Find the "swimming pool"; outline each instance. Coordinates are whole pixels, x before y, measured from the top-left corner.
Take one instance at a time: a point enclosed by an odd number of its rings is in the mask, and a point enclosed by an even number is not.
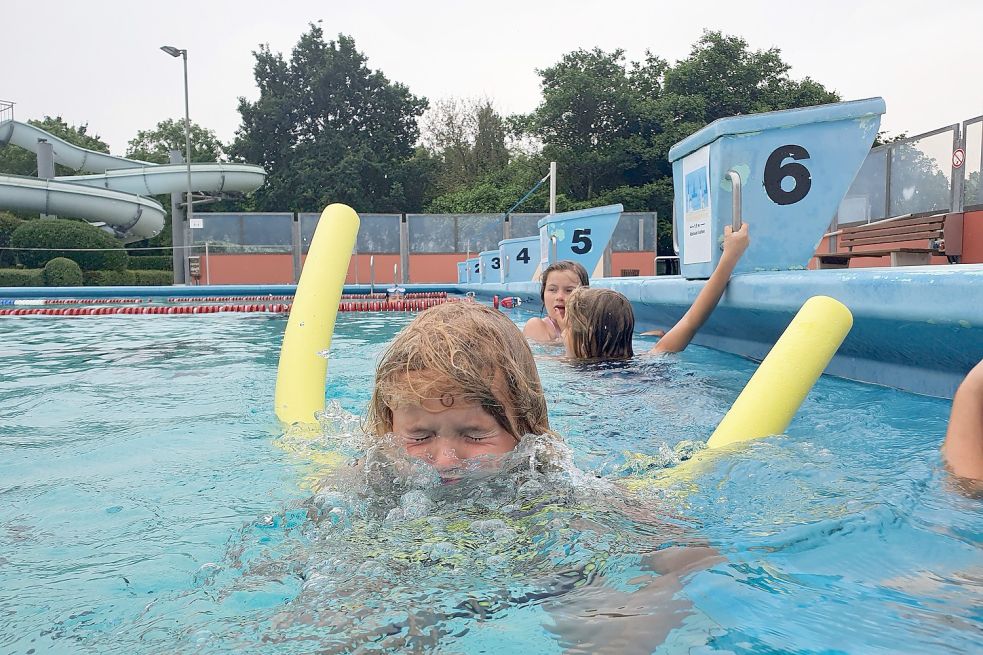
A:
[[[555,472],[550,479],[505,475],[454,495],[407,478],[398,490],[312,493],[318,454],[357,447],[343,438],[286,439],[272,413],[273,386],[284,317],[258,314],[185,317],[12,318],[0,323],[0,653],[305,652],[605,652],[971,652],[983,626],[978,600],[983,586],[983,509],[951,489],[939,467],[938,451],[949,402],[824,376],[784,436],[762,440],[716,464],[694,483],[628,493],[617,483],[670,465],[708,435],[754,370],[753,362],[698,346],[670,358],[609,367],[571,367],[548,348],[536,348],[555,429],[566,436],[578,469]],[[363,412],[375,357],[410,314],[339,314],[331,355],[329,397],[339,403],[331,435],[351,430],[350,412]],[[670,557],[706,546],[716,551],[675,581]]]

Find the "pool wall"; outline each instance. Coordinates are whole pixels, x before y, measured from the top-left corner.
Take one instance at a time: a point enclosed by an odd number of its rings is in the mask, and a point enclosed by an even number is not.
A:
[[[854,313],[854,326],[826,373],[850,379],[889,386],[922,394],[951,398],[960,380],[983,356],[983,265],[956,265],[807,271],[761,272],[734,275],[717,309],[693,339],[695,343],[759,360],[764,357],[806,299],[815,295],[827,295],[842,301]],[[670,328],[684,314],[706,282],[665,276],[642,278],[611,278],[592,281],[593,286],[612,288],[626,295],[634,304],[638,331]],[[540,308],[539,283],[526,282],[504,285],[484,284],[461,285],[462,290],[473,291],[480,297],[519,296],[528,307]]]
[[[716,310],[694,338],[694,343],[759,360],[765,356],[802,304],[813,295],[828,295],[846,304],[854,314],[854,327],[826,371],[832,375],[950,399],[961,379],[983,356],[983,264],[962,265],[748,273],[735,275]],[[608,278],[591,281],[593,285],[615,289],[629,297],[635,307],[638,331],[670,328],[684,314],[706,282],[673,276]],[[0,288],[0,298],[133,297],[293,294],[295,285],[223,285],[219,286]],[[408,292],[474,293],[487,301],[494,296],[520,296],[526,309],[541,309],[538,282],[500,283],[441,285],[405,285]],[[369,285],[345,286],[345,293],[369,292]],[[384,285],[376,285],[375,292],[384,291]]]

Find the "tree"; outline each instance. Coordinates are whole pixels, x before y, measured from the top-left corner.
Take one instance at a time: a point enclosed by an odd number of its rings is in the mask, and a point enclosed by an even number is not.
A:
[[[167,119],[158,123],[156,127],[150,130],[141,130],[128,143],[126,157],[132,158],[154,163],[165,164],[170,162],[169,154],[171,150],[178,150],[184,155],[186,151],[184,120]],[[215,162],[225,158],[224,147],[213,131],[192,122],[190,131],[191,153],[191,162]]]
[[[631,132],[631,97],[622,49],[608,53],[596,48],[590,51],[580,50],[567,54],[554,66],[539,71],[543,100],[526,121],[528,130],[544,144],[543,155],[548,159],[563,163],[565,174],[562,184],[574,197],[590,200],[603,188],[617,186],[622,181],[621,176],[631,163],[626,154],[625,144]]]
[[[231,151],[234,157],[264,166],[268,172],[266,184],[255,193],[256,209],[318,211],[329,202],[345,202],[363,211],[403,211],[408,198],[402,169],[412,157],[418,134],[417,119],[427,107],[426,99],[413,96],[405,86],[389,81],[382,72],[370,70],[352,38],[341,34],[336,41],[325,42],[321,28],[312,24],[309,31],[301,36],[288,60],[265,45],[255,52],[254,76],[261,95],[254,103],[242,98],[238,99],[242,123]]]
[[[436,157],[441,163],[437,183],[438,188],[445,192],[473,184],[486,173],[501,169],[507,165],[509,158],[504,120],[495,110],[492,102],[488,99],[472,100],[448,99],[438,101],[427,111],[422,120],[421,141],[432,156]]]
[[[693,48],[688,58],[667,69],[664,76],[664,89],[666,93],[684,96],[699,96],[705,99],[702,120],[706,123],[728,116],[801,107],[838,101],[839,96],[807,77],[800,81],[792,80],[789,76],[790,65],[783,61],[777,48],[751,51],[743,38],[725,35],[716,31],[705,31]]]
[[[562,174],[557,182],[576,204],[591,205],[624,197],[633,208],[669,212],[667,185],[653,184],[672,175],[667,156],[671,146],[714,120],[733,115],[792,108],[837,101],[839,96],[809,78],[793,81],[778,49],[751,51],[745,39],[707,31],[693,47],[689,56],[673,65],[649,52],[641,62],[625,62],[623,51],[579,50],[564,56],[558,64],[540,71],[543,100],[532,114],[510,118],[510,125],[542,142],[542,155],[558,162]],[[636,206],[642,202],[650,202],[649,207]]]
[[[87,124],[75,126],[67,124],[60,116],[53,117],[45,116],[43,120],[29,120],[28,123],[44,130],[74,145],[99,152],[109,153],[109,146],[96,135],[89,135]],[[0,148],[0,173],[29,176],[37,176],[37,157],[35,153],[20,148],[8,146]],[[55,172],[58,176],[74,175],[80,172],[57,164]]]

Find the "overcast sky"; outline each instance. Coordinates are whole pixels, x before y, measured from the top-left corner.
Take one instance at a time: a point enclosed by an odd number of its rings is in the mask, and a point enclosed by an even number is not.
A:
[[[535,0],[483,2],[441,1],[162,0],[153,2],[88,0],[4,1],[0,16],[0,99],[16,102],[15,117],[24,120],[58,114],[71,124],[85,123],[120,155],[138,130],[152,128],[162,119],[183,117],[182,63],[157,49],[166,44],[189,49],[191,120],[215,131],[224,142],[232,139],[239,124],[237,97],[256,98],[252,53],[261,42],[287,55],[310,22],[320,20],[328,39],[340,33],[352,36],[372,67],[429,99],[488,96],[504,114],[532,111],[540,99],[536,69],[548,67],[576,48],[624,49],[629,60],[640,60],[647,49],[673,62],[686,56],[704,28],[744,37],[754,49],[779,48],[794,78],[812,77],[848,100],[881,95],[888,105],[881,129],[912,135],[983,114],[983,40],[983,0],[869,2],[860,0],[702,2]]]

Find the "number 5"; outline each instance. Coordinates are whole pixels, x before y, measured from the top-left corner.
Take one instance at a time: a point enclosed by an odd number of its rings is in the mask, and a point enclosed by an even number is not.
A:
[[[584,229],[575,229],[572,238],[572,243],[577,245],[570,246],[573,253],[582,255],[588,253],[592,247],[592,242],[589,236],[591,232],[590,228]]]

